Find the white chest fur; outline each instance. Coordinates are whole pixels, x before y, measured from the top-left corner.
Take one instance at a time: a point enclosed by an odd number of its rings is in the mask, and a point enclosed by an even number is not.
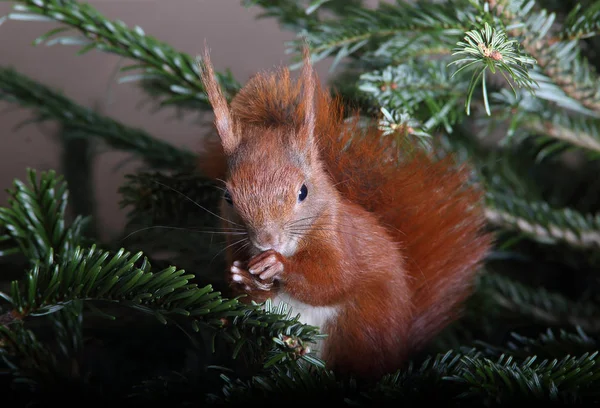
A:
[[[335,318],[340,310],[336,307],[332,306],[312,306],[299,301],[291,297],[289,294],[283,292],[275,296],[272,300],[274,306],[278,306],[280,303],[284,303],[288,305],[288,311],[291,307],[291,316],[295,316],[300,313],[300,321],[305,324],[318,327],[320,328],[321,333],[325,333],[325,326]],[[323,346],[322,342],[327,340],[325,339],[320,341],[316,346],[317,355],[321,355],[321,353]]]

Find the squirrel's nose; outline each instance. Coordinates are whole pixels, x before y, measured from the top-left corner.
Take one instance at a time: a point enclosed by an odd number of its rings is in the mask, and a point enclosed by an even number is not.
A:
[[[278,251],[281,241],[278,234],[274,233],[273,231],[267,230],[263,230],[256,233],[255,240],[254,244],[259,250],[264,251],[271,249]]]

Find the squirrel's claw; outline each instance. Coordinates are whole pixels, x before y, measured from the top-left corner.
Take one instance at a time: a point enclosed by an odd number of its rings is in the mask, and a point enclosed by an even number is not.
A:
[[[275,278],[283,272],[284,268],[283,258],[280,254],[273,250],[268,250],[256,256],[249,261],[248,268],[249,272],[254,275],[258,275],[263,280]]]
[[[239,284],[244,285],[245,290],[248,292],[255,290],[267,291],[271,290],[273,284],[271,280],[271,282],[258,280],[258,278],[250,274],[248,271],[237,266],[234,264],[230,269],[232,274],[231,278],[233,282]]]

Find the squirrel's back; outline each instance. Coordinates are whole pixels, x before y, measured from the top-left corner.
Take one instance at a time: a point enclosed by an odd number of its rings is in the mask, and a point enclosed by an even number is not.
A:
[[[469,182],[469,168],[457,165],[450,157],[438,161],[425,153],[416,153],[403,157],[392,136],[382,136],[374,125],[362,126],[357,119],[344,120],[344,111],[340,100],[331,96],[317,83],[314,91],[316,120],[315,133],[322,159],[336,187],[345,198],[376,214],[382,223],[402,248],[416,317],[410,332],[416,347],[427,341],[457,315],[458,308],[469,294],[477,269],[490,245],[490,236],[482,232],[484,221],[481,192]],[[245,126],[290,128],[293,132],[301,127],[304,111],[301,81],[293,81],[288,70],[284,68],[272,73],[262,73],[254,76],[232,101],[231,110],[233,117]]]

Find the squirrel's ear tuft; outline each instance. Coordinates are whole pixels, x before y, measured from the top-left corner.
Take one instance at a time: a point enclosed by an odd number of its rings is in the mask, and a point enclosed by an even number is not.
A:
[[[310,56],[308,44],[304,42],[303,49],[303,66],[300,77],[302,88],[302,103],[303,120],[300,132],[301,136],[307,139],[306,141],[309,145],[313,144],[316,120],[315,103],[315,89],[317,85],[312,65],[310,60]]]
[[[227,154],[231,154],[239,144],[240,140],[239,132],[236,132],[228,104],[216,78],[210,58],[206,43],[204,53],[200,66],[201,78],[215,115],[215,124],[220,137],[224,152]]]

